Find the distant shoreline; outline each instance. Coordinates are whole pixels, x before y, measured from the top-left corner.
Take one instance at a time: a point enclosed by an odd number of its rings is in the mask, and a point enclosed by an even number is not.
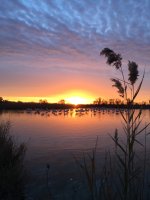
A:
[[[43,103],[25,102],[15,102],[7,101],[3,101],[1,102],[0,103],[0,110],[16,110],[35,109],[64,109],[81,108],[114,108],[118,109],[119,108],[126,109],[127,107],[127,105],[125,104],[91,104],[82,104],[78,105],[68,104],[48,103]],[[144,105],[136,104],[132,106],[134,107],[132,108],[137,109],[150,109],[150,104]]]

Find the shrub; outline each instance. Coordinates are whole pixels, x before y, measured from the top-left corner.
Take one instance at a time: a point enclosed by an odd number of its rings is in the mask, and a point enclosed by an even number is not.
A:
[[[26,149],[24,144],[17,145],[14,140],[12,136],[9,134],[10,130],[10,122],[0,123],[0,199],[5,200],[19,200],[24,199],[23,191],[24,187],[24,164],[23,166],[24,157]]]

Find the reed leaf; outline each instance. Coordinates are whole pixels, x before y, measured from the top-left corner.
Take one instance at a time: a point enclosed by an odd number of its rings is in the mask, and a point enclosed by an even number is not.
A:
[[[119,161],[124,168],[126,167],[126,164],[119,154],[117,154],[117,157]]]
[[[142,146],[143,148],[144,146],[144,145],[136,139],[135,138],[135,142]]]
[[[121,111],[119,110],[122,117],[126,124],[127,124],[127,121],[125,117]]]
[[[133,134],[136,133],[137,130],[142,122],[142,120],[140,120],[133,130]]]
[[[116,142],[115,138],[110,135],[110,136],[115,143],[122,151],[123,152],[126,154],[126,152],[124,148],[117,142]]]
[[[139,120],[142,113],[142,109],[141,108],[138,114],[133,121],[133,126],[136,122],[138,118]]]
[[[150,124],[149,122],[147,125],[138,132],[135,134],[138,135],[146,129]]]
[[[130,123],[132,119],[133,121],[133,115],[134,117],[135,110],[132,110],[132,112],[129,118],[129,123]]]
[[[133,97],[131,101],[131,103],[133,103],[138,94],[140,90],[144,79],[145,73],[145,71],[144,71],[142,79]]]

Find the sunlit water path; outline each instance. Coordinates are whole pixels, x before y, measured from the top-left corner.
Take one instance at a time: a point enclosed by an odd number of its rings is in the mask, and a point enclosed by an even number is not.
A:
[[[27,150],[25,162],[28,176],[28,184],[27,189],[30,199],[40,199],[40,194],[46,194],[46,166],[48,162],[50,166],[50,183],[53,193],[63,192],[69,185],[74,184],[78,179],[80,175],[79,169],[75,162],[74,156],[80,159],[83,155],[83,152],[90,152],[95,145],[97,136],[98,138],[97,154],[99,155],[99,160],[102,160],[106,151],[110,150],[111,152],[114,147],[113,142],[109,134],[113,135],[116,128],[119,130],[119,136],[123,141],[124,135],[122,129],[122,119],[119,113],[116,109],[76,109],[72,110],[67,110],[33,111],[29,110],[25,111],[9,111],[0,113],[0,117],[1,121],[9,120],[11,123],[11,134],[14,135],[17,142],[26,142]],[[150,122],[150,110],[144,110],[142,115],[143,119],[143,124]],[[147,149],[150,145],[150,136],[147,139]],[[144,137],[140,136],[139,138],[142,143],[144,141]]]

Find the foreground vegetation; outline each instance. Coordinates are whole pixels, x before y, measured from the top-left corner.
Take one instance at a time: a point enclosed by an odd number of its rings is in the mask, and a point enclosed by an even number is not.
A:
[[[94,200],[100,199],[115,200],[146,200],[150,199],[149,186],[149,170],[147,157],[146,144],[146,138],[149,133],[147,133],[147,128],[150,124],[149,122],[142,128],[142,118],[141,120],[142,109],[139,110],[138,113],[135,112],[134,103],[135,100],[140,91],[144,78],[145,73],[144,71],[141,80],[137,86],[136,85],[137,80],[139,75],[138,66],[135,62],[129,61],[127,66],[128,68],[128,78],[127,80],[125,72],[127,69],[123,69],[122,62],[122,58],[120,54],[116,54],[113,50],[106,48],[101,51],[100,55],[104,55],[107,59],[107,64],[112,66],[120,72],[121,77],[110,79],[113,83],[113,87],[117,88],[119,95],[123,98],[126,103],[127,107],[125,114],[120,110],[120,114],[122,117],[123,125],[123,129],[125,137],[124,141],[121,140],[117,128],[114,132],[114,135],[109,135],[114,142],[115,149],[113,153],[107,155],[106,157],[103,176],[99,177],[100,185],[97,184],[98,180],[96,173],[96,159],[95,161],[96,147],[93,151],[92,156],[88,155],[89,164],[86,160],[86,156],[83,157],[83,162],[78,164],[84,172],[87,180],[89,190],[91,194],[91,199]],[[137,139],[141,133],[145,139],[144,145]],[[143,148],[141,156],[137,149],[137,145],[139,145]]]
[[[17,145],[14,140],[12,136],[9,134],[10,128],[10,122],[0,123],[0,199],[3,200],[23,200],[24,198],[24,172],[24,166],[23,162],[26,148],[24,144]]]

